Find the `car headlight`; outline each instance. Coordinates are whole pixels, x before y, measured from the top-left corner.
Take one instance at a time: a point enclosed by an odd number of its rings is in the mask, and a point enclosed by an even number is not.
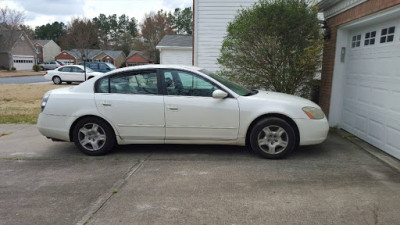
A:
[[[41,111],[42,113],[46,105],[49,98],[51,92],[49,91],[50,92],[46,92],[42,100],[41,105]]]
[[[310,119],[323,119],[325,116],[321,109],[313,107],[309,107],[310,106],[306,107],[303,107],[302,109],[307,115]]]

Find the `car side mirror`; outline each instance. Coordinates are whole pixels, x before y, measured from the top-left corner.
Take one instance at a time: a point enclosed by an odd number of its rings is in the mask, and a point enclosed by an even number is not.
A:
[[[212,93],[212,97],[218,99],[223,99],[227,97],[228,95],[229,94],[221,90],[216,90]]]

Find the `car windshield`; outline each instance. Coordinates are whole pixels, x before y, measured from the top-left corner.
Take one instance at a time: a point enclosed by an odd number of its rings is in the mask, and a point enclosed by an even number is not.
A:
[[[257,93],[257,91],[252,91],[246,88],[227,79],[217,75],[204,69],[199,71],[203,73],[204,73],[221,83],[228,88],[233,91],[237,94],[241,96],[249,96]]]
[[[116,69],[116,68],[113,64],[109,63],[105,63],[109,66],[110,69],[111,67],[111,70]]]
[[[86,67],[86,72],[95,72],[95,71],[88,67]]]

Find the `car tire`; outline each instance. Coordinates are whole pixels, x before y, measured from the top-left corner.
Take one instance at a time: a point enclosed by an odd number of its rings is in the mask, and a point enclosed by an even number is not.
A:
[[[84,153],[91,156],[97,156],[106,154],[112,150],[116,143],[115,134],[112,127],[106,122],[101,119],[93,117],[89,117],[81,120],[77,122],[73,130],[73,140],[78,149]]]
[[[253,151],[259,155],[264,158],[273,159],[279,159],[287,157],[296,147],[296,138],[295,133],[293,127],[289,123],[282,119],[273,117],[260,120],[252,129],[250,135],[250,144]]]
[[[58,76],[54,76],[52,79],[53,83],[57,85],[60,85],[62,82],[61,78]]]

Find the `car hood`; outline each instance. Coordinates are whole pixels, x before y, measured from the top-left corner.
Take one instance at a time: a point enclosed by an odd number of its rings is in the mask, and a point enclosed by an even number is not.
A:
[[[266,100],[272,102],[276,102],[292,104],[303,106],[310,106],[320,108],[318,105],[311,101],[307,99],[300,97],[292,95],[277,92],[267,91],[263,91],[259,90],[257,94],[251,96],[245,97],[247,98],[251,98],[255,99]]]

